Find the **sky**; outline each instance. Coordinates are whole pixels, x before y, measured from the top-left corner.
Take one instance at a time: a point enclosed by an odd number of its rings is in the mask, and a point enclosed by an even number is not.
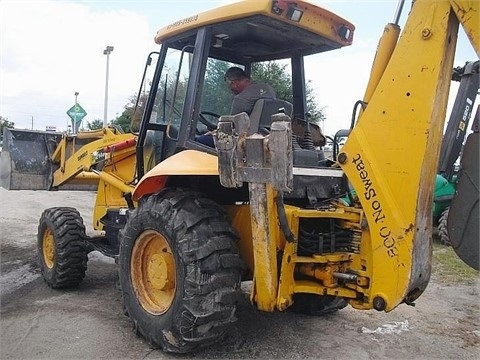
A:
[[[106,46],[115,46],[109,58],[108,115],[109,121],[122,113],[124,107],[138,91],[146,58],[149,52],[159,50],[153,39],[157,30],[172,22],[215,7],[233,2],[226,0],[136,0],[99,1],[93,0],[0,0],[0,116],[14,122],[16,128],[43,130],[50,125],[63,132],[71,122],[66,111],[75,104],[75,92],[79,93],[77,100],[87,113],[83,125],[96,119],[104,120],[104,109],[106,70],[106,56],[102,53]],[[326,135],[333,135],[337,129],[349,127],[354,102],[363,97],[376,47],[385,25],[393,20],[397,5],[397,0],[341,0],[312,1],[343,17],[356,26],[353,45],[340,50],[313,56],[306,60],[306,78],[311,81],[318,104],[327,116],[322,126]],[[461,29],[455,66],[464,65],[465,61],[475,60],[476,56]],[[404,24],[410,4],[407,0],[400,23]]]

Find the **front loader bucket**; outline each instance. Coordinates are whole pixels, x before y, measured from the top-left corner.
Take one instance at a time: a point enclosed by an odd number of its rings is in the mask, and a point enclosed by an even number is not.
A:
[[[480,267],[479,254],[479,245],[480,241],[479,234],[479,133],[475,132],[470,134],[464,147],[461,162],[461,166],[458,179],[457,191],[450,208],[447,223],[448,233],[452,247],[460,258],[467,264],[478,271]]]
[[[62,136],[60,133],[24,130],[4,128],[3,144],[0,159],[0,185],[6,189],[11,190],[49,190],[51,186],[53,169],[50,158]]]

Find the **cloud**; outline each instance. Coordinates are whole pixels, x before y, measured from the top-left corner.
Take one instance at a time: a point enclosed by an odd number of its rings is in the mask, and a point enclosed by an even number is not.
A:
[[[311,56],[306,58],[305,63],[305,75],[307,80],[311,80],[311,84],[314,90],[315,98],[319,106],[327,117],[322,125],[325,134],[333,136],[337,130],[349,128],[351,121],[351,116],[355,102],[362,99],[368,81],[369,73],[375,53],[375,46],[373,42],[371,43],[366,42],[362,45],[335,50],[331,52]]]
[[[153,40],[155,32],[167,23],[216,6],[229,4],[234,0],[221,0],[201,2],[191,0],[174,2],[141,0],[116,2],[35,0],[0,0],[0,115],[12,121],[20,128],[29,128],[33,125],[37,129],[45,129],[45,125],[55,125],[61,130],[65,130],[70,121],[65,112],[74,104],[74,92],[79,91],[78,101],[88,113],[85,122],[103,118],[106,60],[103,50],[108,44],[115,47],[110,59],[108,120],[112,119],[122,112],[129,98],[137,93],[147,53],[158,49]],[[324,107],[327,117],[324,125],[326,134],[333,134],[336,130],[350,126],[353,103],[363,97],[378,39],[383,30],[383,26],[390,20],[396,7],[396,0],[361,1],[352,6],[347,1],[314,1],[342,15],[356,25],[354,45],[342,49],[314,56],[306,60],[306,76],[312,83],[320,107]],[[461,65],[464,61],[475,59],[475,54],[464,50],[465,46],[460,43],[455,65]],[[409,12],[405,8],[404,17]]]
[[[122,10],[114,11],[95,11],[87,5],[75,3],[44,0],[40,1],[1,1],[1,57],[0,90],[1,94],[0,115],[7,118],[21,128],[31,128],[32,116],[35,129],[44,129],[46,125],[54,125],[64,130],[69,121],[66,111],[74,104],[74,92],[80,92],[78,100],[88,114],[85,120],[103,119],[103,112],[106,66],[106,58],[102,51],[108,44],[116,47],[110,57],[109,108],[109,120],[115,117],[115,113],[121,113],[130,96],[134,95],[138,88],[146,56],[155,46],[147,19],[135,12]]]

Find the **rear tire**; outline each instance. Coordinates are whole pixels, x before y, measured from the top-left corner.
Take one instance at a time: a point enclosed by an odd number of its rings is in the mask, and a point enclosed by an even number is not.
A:
[[[328,295],[320,295],[305,293],[298,293],[293,296],[294,304],[289,308],[295,312],[308,315],[320,316],[333,313],[347,306],[348,304],[344,299],[339,297]]]
[[[451,243],[449,237],[447,225],[447,221],[449,212],[449,207],[447,207],[442,213],[439,219],[437,230],[438,228],[438,233],[440,240],[441,243],[446,246],[451,246]]]
[[[42,276],[48,285],[53,288],[63,288],[76,286],[80,284],[84,277],[87,268],[88,254],[86,242],[85,227],[82,219],[78,211],[74,208],[60,207],[47,209],[43,212],[39,221],[37,240],[37,247]]]
[[[176,189],[164,191],[140,201],[138,208],[131,213],[121,234],[120,261],[120,279],[125,313],[130,317],[135,331],[146,339],[152,347],[160,347],[165,351],[185,353],[222,339],[234,321],[237,301],[241,297],[240,286],[242,265],[236,245],[237,238],[224,213],[217,204],[198,193]]]

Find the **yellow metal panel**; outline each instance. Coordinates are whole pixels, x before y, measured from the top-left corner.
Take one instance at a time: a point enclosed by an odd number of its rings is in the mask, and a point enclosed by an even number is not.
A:
[[[252,290],[252,298],[256,303],[258,309],[265,311],[274,311],[276,302],[278,281],[277,272],[277,255],[276,240],[279,235],[278,227],[276,222],[277,215],[274,198],[275,193],[271,185],[258,183],[249,183],[250,198],[251,204],[251,220],[252,236],[254,259],[254,286]]]
[[[155,38],[155,43],[160,44],[166,39],[189,30],[198,28],[220,22],[232,20],[257,14],[268,12],[271,7],[271,0],[258,0],[256,1],[244,1],[220,7],[176,21],[159,30]]]
[[[133,191],[134,187],[132,184],[135,176],[135,148],[128,148],[116,153],[112,153],[99,175],[100,179],[98,186],[93,219],[93,226],[95,230],[103,230],[103,224],[100,223],[100,219],[105,215],[108,209],[113,209],[124,208],[128,206],[124,196]]]
[[[387,24],[384,29],[384,32],[377,47],[377,50],[371,72],[369,82],[367,86],[363,100],[368,103],[387,65],[396,46],[398,38],[400,34],[400,27],[395,24]]]
[[[236,230],[240,238],[238,243],[239,249],[240,254],[242,259],[246,264],[251,273],[253,274],[254,266],[252,236],[250,213],[250,205],[229,205],[231,206],[226,206],[226,210],[229,216],[230,223]]]
[[[141,180],[136,187],[133,194],[134,200],[138,200],[142,196],[146,194],[156,193],[164,187],[166,180],[169,175],[218,175],[218,157],[207,153],[194,150],[185,150],[174,155],[168,158],[149,171]]]
[[[98,139],[103,138],[104,134],[106,129],[105,128],[101,128],[103,129],[99,129],[90,131],[81,131],[76,134],[76,137],[79,139],[94,139],[92,138]]]
[[[452,19],[449,1],[418,0],[414,4],[403,33],[383,75],[372,96],[367,108],[346,142],[338,159],[357,193],[364,209],[371,238],[372,259],[366,259],[367,272],[371,274],[370,304],[379,309],[391,310],[413,291],[422,293],[430,277],[431,257],[431,212],[433,188],[445,115],[458,24]]]
[[[295,283],[294,291],[297,293],[311,293],[321,295],[329,295],[345,297],[349,298],[353,298],[356,296],[356,292],[354,290],[343,288],[330,288],[322,286],[315,282],[308,280],[300,280]]]
[[[79,149],[75,151],[75,137],[68,143],[66,137],[64,137],[52,156],[52,160],[55,162],[59,162],[60,167],[53,175],[53,186],[58,186],[68,181],[83,171],[89,171],[91,166],[94,162],[95,152],[102,151],[104,148],[126,140],[130,140],[136,137],[132,134],[116,134],[108,129],[104,129],[104,137],[85,144]],[[71,153],[69,153],[69,147],[71,147]]]
[[[294,278],[295,268],[296,263],[293,261],[296,255],[297,249],[297,242],[290,242],[285,245],[283,253],[280,272],[280,277],[277,300],[277,307],[281,312],[293,304],[292,296],[294,292],[295,282]],[[298,224],[298,218],[296,218],[297,226]]]
[[[99,173],[100,180],[101,178],[105,183],[109,184],[119,190],[120,192],[125,193],[129,193],[133,190],[133,186],[127,184],[124,179],[121,178],[111,173],[105,172],[107,171],[103,171]]]
[[[298,26],[325,37],[335,42],[340,46],[350,45],[352,41],[353,32],[355,28],[353,24],[333,13],[320,7],[305,1],[300,0],[292,1],[284,1],[284,3],[294,3],[296,7],[303,10],[304,14],[299,22],[295,22],[287,19],[285,10],[280,16],[272,12],[272,0],[246,0],[207,11],[175,22],[159,30],[155,38],[155,43],[160,44],[166,39],[186,31],[217,23],[243,18],[256,15],[263,15],[283,21],[298,24]],[[340,37],[337,31],[340,25],[348,27],[351,32],[351,36],[346,40]]]
[[[478,57],[480,57],[480,0],[451,0],[450,2],[453,9],[456,15],[463,27],[471,43],[475,50]]]

